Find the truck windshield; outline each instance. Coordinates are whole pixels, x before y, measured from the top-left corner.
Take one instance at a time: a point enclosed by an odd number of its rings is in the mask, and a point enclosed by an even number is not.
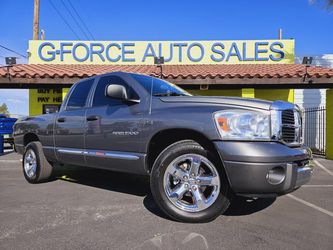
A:
[[[150,93],[151,91],[151,86],[153,86],[153,88],[152,92],[153,96],[191,96],[191,94],[173,84],[168,82],[161,79],[143,75],[135,74],[131,74],[133,78],[137,81]],[[152,83],[153,80],[153,85]]]

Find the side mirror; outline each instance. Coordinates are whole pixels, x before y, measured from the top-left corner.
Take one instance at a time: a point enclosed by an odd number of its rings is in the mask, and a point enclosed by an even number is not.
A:
[[[107,88],[106,92],[107,96],[112,98],[126,100],[127,98],[127,93],[125,87],[121,85],[115,84],[110,84]]]
[[[106,95],[111,98],[119,99],[124,101],[129,102],[139,103],[141,101],[139,100],[129,99],[128,96],[126,89],[124,86],[117,84],[109,84],[106,90]]]

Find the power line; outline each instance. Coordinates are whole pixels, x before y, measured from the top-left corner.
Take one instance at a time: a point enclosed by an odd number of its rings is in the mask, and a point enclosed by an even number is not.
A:
[[[333,59],[313,59],[313,61],[333,61]]]
[[[0,47],[4,49],[14,53],[21,56],[22,57],[27,58],[27,56],[25,56],[22,54],[13,50],[6,47],[0,44]]]
[[[91,33],[89,29],[81,17],[76,9],[71,2],[71,0],[68,0],[68,2],[71,7],[76,14],[83,25],[83,26],[92,38],[94,40],[96,40],[92,33]]]
[[[81,40],[81,39],[71,26],[66,20],[59,10],[56,7],[51,0],[49,0],[49,2],[54,9],[62,20],[63,20],[68,27],[79,40]]]
[[[63,5],[74,21],[84,35],[89,41],[89,38],[85,31],[83,30],[80,24],[69,9],[65,4],[64,0],[61,0],[61,1]]]

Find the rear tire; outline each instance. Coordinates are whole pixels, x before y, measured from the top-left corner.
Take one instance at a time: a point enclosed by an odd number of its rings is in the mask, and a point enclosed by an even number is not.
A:
[[[30,183],[40,183],[49,180],[52,174],[52,166],[47,160],[43,152],[42,144],[37,141],[33,141],[35,142],[30,142],[26,147],[23,156],[22,164],[24,176],[26,180]]]
[[[208,222],[213,220],[224,212],[230,206],[229,193],[229,185],[220,162],[209,152],[196,142],[192,140],[184,140],[175,143],[169,146],[163,151],[160,154],[155,161],[152,170],[150,182],[152,195],[160,208],[171,218],[179,221],[196,223],[197,222]]]

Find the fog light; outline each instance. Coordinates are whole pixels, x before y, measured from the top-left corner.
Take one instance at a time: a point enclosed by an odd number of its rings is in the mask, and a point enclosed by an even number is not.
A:
[[[272,168],[274,169],[269,170],[266,176],[267,181],[271,184],[273,185],[277,185],[283,182],[285,178],[285,169],[283,167],[279,166],[277,167]]]

